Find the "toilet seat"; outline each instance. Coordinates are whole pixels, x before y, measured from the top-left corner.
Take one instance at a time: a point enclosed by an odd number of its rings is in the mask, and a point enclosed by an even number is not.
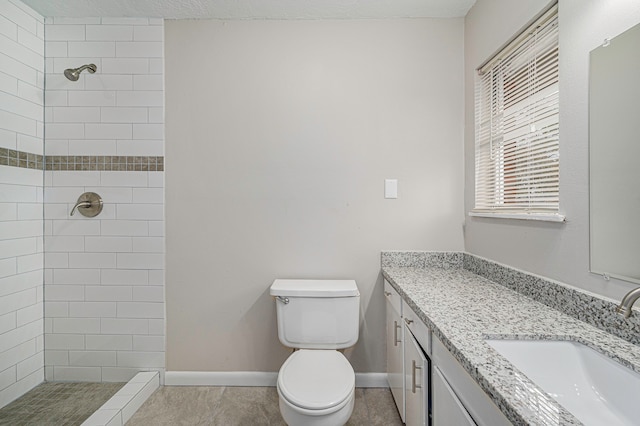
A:
[[[352,398],[355,386],[355,375],[352,367],[342,353],[334,350],[300,350],[293,353],[282,366],[278,375],[277,387],[279,394],[292,405],[309,415],[324,415],[340,409]]]

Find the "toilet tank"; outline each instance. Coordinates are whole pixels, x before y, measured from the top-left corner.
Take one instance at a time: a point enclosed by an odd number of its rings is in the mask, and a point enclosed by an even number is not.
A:
[[[357,342],[359,333],[359,292],[354,280],[312,280],[290,279],[276,279],[271,286],[270,294],[275,297],[279,340],[287,347],[306,349],[340,349],[352,346]]]

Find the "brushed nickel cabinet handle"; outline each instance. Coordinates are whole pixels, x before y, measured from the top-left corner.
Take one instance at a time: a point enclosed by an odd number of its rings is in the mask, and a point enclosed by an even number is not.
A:
[[[412,360],[412,393],[416,394],[416,389],[421,389],[421,385],[417,385],[416,380],[416,370],[422,370],[422,367],[417,366],[416,360]]]
[[[399,343],[402,341],[398,340],[398,330],[400,327],[400,325],[396,322],[398,321],[394,321],[394,346],[398,346],[398,342]]]

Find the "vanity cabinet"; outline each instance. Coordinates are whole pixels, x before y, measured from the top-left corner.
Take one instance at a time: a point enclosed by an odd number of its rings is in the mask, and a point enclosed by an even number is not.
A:
[[[432,387],[433,393],[432,398],[433,426],[444,425],[471,426],[477,426],[444,377],[441,371],[438,367],[434,367],[432,373]]]
[[[408,426],[429,426],[429,406],[430,376],[428,355],[430,351],[430,332],[409,306],[403,301],[397,291],[385,280],[384,287],[386,300],[387,336],[387,380],[397,407],[403,422]]]
[[[494,403],[418,316],[409,305],[385,279],[384,290],[386,301],[387,363],[387,380],[402,420],[408,426],[508,426],[512,425]]]
[[[432,412],[433,426],[465,425],[494,426],[508,426],[512,425],[493,402],[435,335],[432,339]]]
[[[404,358],[405,380],[404,379],[405,399],[405,424],[408,426],[429,426],[429,395],[430,391],[429,368],[429,361],[426,355],[409,329],[405,330]]]
[[[396,290],[385,280],[384,285],[384,292],[386,300],[386,333],[387,339],[386,343],[387,365],[387,380],[397,407],[403,422],[405,422],[404,380],[404,348],[403,344],[404,336],[404,328],[402,325],[402,301],[400,296]]]
[[[403,299],[402,304],[403,320],[405,329],[404,336],[404,367],[405,375],[404,379],[405,399],[405,422],[407,426],[428,426],[430,422],[430,394],[431,390],[430,377],[431,333],[427,327],[407,303]]]

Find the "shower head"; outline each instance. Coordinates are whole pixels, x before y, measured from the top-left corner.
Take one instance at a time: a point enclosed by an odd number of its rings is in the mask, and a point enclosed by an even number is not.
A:
[[[63,72],[66,78],[72,81],[77,81],[81,72],[86,69],[92,74],[96,72],[97,68],[95,64],[88,64],[77,68],[71,69],[73,68],[67,69]]]

